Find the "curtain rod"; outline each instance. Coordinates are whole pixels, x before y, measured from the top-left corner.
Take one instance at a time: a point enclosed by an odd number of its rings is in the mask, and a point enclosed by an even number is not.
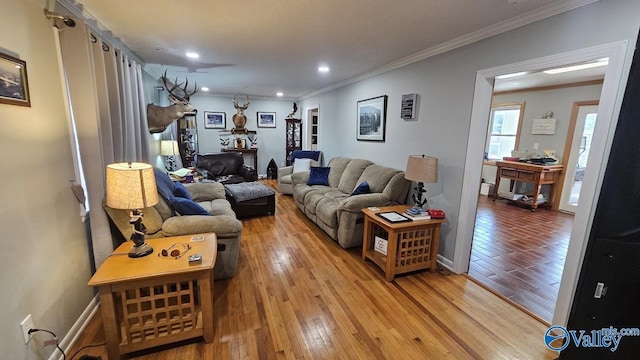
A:
[[[130,50],[117,36],[113,35],[113,32],[97,20],[89,11],[85,9],[83,5],[74,0],[56,0],[56,11],[59,12],[62,10],[57,8],[58,4],[71,15],[84,21],[91,30],[104,41],[110,44],[115,49],[117,49],[125,55],[139,64],[144,68],[145,63]]]

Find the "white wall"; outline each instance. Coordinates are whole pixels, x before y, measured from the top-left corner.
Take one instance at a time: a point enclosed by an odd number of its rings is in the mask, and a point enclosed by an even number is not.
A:
[[[325,93],[304,99],[301,106],[321,105],[318,149],[324,152],[325,162],[337,155],[369,159],[379,164],[404,170],[408,154],[424,154],[439,157],[439,183],[426,185],[430,206],[444,209],[448,220],[443,227],[440,254],[452,260],[460,206],[461,192],[476,72],[485,69],[622,40],[629,40],[631,51],[638,33],[640,2],[633,0],[603,0],[596,3],[567,12],[437,56]],[[387,116],[386,141],[377,143],[355,141],[356,101],[385,94],[389,96]],[[418,119],[410,121],[400,120],[400,95],[414,92],[420,95]]]
[[[285,118],[292,110],[293,102],[289,100],[278,100],[250,99],[250,104],[245,113],[247,119],[246,128],[257,131],[258,141],[258,174],[266,174],[269,161],[273,158],[279,167],[285,160]],[[233,105],[231,97],[207,95],[198,93],[190,98],[191,104],[198,110],[197,119],[198,153],[219,153],[222,147],[220,143],[219,129],[204,129],[204,112],[226,112],[226,130],[234,128],[232,118],[236,111]],[[276,128],[257,128],[257,112],[276,112]],[[252,166],[254,160],[247,155],[245,159],[245,163]],[[297,114],[300,115],[300,109]]]
[[[573,103],[579,101],[598,100],[602,89],[602,85],[593,85],[589,86],[572,87],[542,91],[525,92],[500,95],[494,95],[493,102],[495,104],[514,102],[526,102],[518,150],[526,150],[531,154],[544,156],[543,149],[556,149],[556,156],[561,162],[564,157],[563,153],[572,111]],[[550,111],[554,112],[554,116],[557,120],[555,135],[531,135],[532,119],[540,119],[543,114]],[[539,149],[534,151],[534,143],[539,143]]]
[[[26,61],[32,107],[24,107],[0,104],[0,152],[4,154],[1,197],[2,201],[0,221],[2,251],[0,251],[0,285],[2,292],[0,299],[0,343],[3,359],[46,358],[54,350],[53,346],[43,350],[41,340],[48,338],[43,335],[37,335],[38,340],[25,345],[18,325],[28,313],[32,314],[35,326],[53,331],[62,339],[92,299],[94,291],[86,285],[90,277],[90,254],[78,204],[71,191],[69,180],[75,179],[68,127],[51,21],[43,16],[43,2],[38,0],[0,0],[3,15],[0,24],[0,50]]]

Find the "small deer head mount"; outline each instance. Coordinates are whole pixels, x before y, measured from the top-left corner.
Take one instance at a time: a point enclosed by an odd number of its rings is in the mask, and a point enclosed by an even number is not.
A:
[[[168,98],[172,105],[165,107],[157,106],[153,104],[149,104],[147,108],[147,120],[150,133],[156,133],[163,132],[170,123],[184,116],[184,114],[193,111],[193,108],[189,101],[190,97],[197,92],[197,83],[191,92],[187,91],[188,85],[188,79],[185,79],[184,85],[178,82],[177,77],[173,86],[169,88],[166,71],[161,78],[165,88],[168,92]]]
[[[240,107],[235,99],[241,94],[237,93],[232,100],[234,106],[237,111],[237,113],[233,115],[232,120],[234,124],[234,128],[230,130],[232,134],[238,133],[247,134],[249,130],[245,128],[247,120],[246,115],[245,117],[244,112],[248,107],[250,103],[248,95],[244,94],[246,98],[246,102]]]

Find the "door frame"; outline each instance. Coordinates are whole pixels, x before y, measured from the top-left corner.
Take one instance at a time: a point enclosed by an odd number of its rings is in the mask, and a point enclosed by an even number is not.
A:
[[[571,152],[572,150],[575,133],[580,107],[589,106],[598,106],[600,101],[598,100],[590,100],[588,101],[577,101],[573,103],[570,121],[565,142],[565,146],[563,152],[563,157],[562,164],[564,169],[568,169]],[[556,196],[558,209],[561,205],[562,200],[565,195],[565,183],[567,172],[563,171],[559,180],[561,192]]]
[[[302,132],[304,133],[302,145],[304,150],[311,149],[311,119],[313,111],[318,113],[318,122],[320,115],[320,107],[319,103],[314,105],[306,106],[302,112],[303,116],[302,128]]]
[[[596,205],[616,124],[620,105],[617,100],[628,47],[628,40],[617,42],[497,67],[477,71],[463,179],[460,208],[452,266],[454,273],[464,273],[468,271],[480,183],[483,152],[489,117],[495,77],[501,75],[524,71],[534,72],[602,58],[609,57],[609,64],[606,71],[601,94],[596,132],[605,135],[593,139],[589,162],[592,166],[585,174],[582,193],[584,202],[575,215],[567,256],[553,319],[553,324],[566,324],[586,246],[586,240],[590,231]]]

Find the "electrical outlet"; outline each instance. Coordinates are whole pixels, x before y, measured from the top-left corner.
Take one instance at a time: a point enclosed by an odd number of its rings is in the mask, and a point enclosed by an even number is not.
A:
[[[31,314],[28,314],[26,318],[20,323],[20,325],[22,332],[23,337],[25,344],[27,344],[31,338],[31,334],[29,334],[29,330],[33,329],[35,328],[33,322],[33,320]]]

